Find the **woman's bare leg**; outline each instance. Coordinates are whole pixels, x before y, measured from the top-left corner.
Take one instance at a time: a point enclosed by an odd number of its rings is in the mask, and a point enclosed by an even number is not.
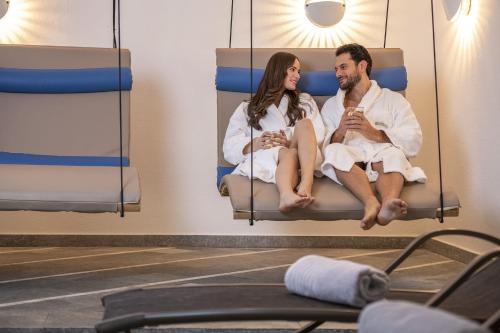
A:
[[[381,206],[372,189],[365,171],[355,164],[354,164],[350,171],[347,172],[335,169],[336,175],[339,181],[355,195],[364,205],[364,216],[361,221],[361,229],[368,230],[376,224],[377,215],[379,212]]]
[[[309,119],[302,119],[296,123],[293,136],[292,135],[290,146],[292,148],[296,148],[298,152],[298,158],[301,172],[300,177],[300,182],[297,188],[297,193],[299,196],[309,198],[305,203],[304,207],[310,204],[315,199],[312,196],[312,189],[317,149],[317,142],[315,132],[312,123]]]
[[[298,195],[294,192],[294,188],[297,186],[298,180],[298,154],[296,148],[281,148],[278,157],[278,163],[276,173],[276,182],[280,196],[279,210],[282,212],[287,212],[296,207],[302,207],[307,199]]]
[[[404,177],[398,172],[394,172],[384,173],[383,162],[379,162],[375,163],[372,163],[373,170],[377,171],[379,175],[376,184],[376,188],[382,199],[382,207],[377,217],[377,223],[381,225],[388,225],[392,220],[397,219],[407,214],[407,210],[408,206],[406,202],[400,199],[400,195],[404,184]]]

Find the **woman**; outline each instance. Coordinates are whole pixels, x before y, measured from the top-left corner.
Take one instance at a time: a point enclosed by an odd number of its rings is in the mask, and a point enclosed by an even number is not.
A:
[[[270,58],[256,93],[250,101],[241,103],[230,119],[223,146],[224,157],[229,162],[238,166],[232,173],[250,177],[251,163],[250,125],[253,127],[253,176],[269,183],[276,183],[280,194],[279,210],[286,213],[295,207],[306,207],[315,199],[312,195],[313,173],[321,165],[321,155],[318,145],[322,142],[325,130],[316,104],[310,95],[297,91],[297,84],[300,77],[300,62],[295,55],[279,51]]]

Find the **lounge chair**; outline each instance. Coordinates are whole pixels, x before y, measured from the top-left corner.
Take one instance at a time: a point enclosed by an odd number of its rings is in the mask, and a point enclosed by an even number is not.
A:
[[[125,331],[146,326],[199,322],[265,320],[311,321],[299,331],[309,332],[327,321],[348,322],[356,322],[362,309],[325,302],[292,294],[281,284],[225,284],[223,285],[202,285],[130,290],[105,296],[101,299],[105,309],[103,320],[96,325],[96,330],[103,333]],[[391,290],[386,297],[390,300],[405,300],[440,308],[479,322],[487,322],[490,327],[496,327],[498,319],[492,323],[492,316],[500,307],[500,289],[497,284],[500,273],[500,247],[473,259],[456,278],[436,293],[415,291]],[[500,239],[480,232],[456,229],[430,232],[417,238],[396,258],[384,269],[389,274],[397,268],[407,257],[428,240],[438,236],[449,235],[461,235],[479,238],[500,246]]]

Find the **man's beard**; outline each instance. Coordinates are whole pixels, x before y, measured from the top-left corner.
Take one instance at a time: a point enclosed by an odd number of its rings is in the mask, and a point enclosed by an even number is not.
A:
[[[340,87],[341,89],[347,92],[350,92],[356,85],[361,79],[361,75],[360,75],[357,73],[354,74],[349,76],[348,75],[347,79],[344,84],[340,84],[340,82],[339,81]]]

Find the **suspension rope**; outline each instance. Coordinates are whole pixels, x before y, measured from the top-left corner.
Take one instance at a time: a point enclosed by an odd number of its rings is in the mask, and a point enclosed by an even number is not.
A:
[[[119,123],[120,145],[120,204],[121,202],[120,211],[120,216],[123,217],[125,216],[124,209],[124,196],[123,173],[123,140],[122,135],[123,131],[122,120],[122,73],[121,50],[121,21],[120,4],[120,0],[117,0],[117,12],[118,34],[118,67],[119,99]]]
[[[232,36],[233,20],[233,16],[234,0],[231,0],[231,9],[230,22],[230,26],[229,43],[229,48],[231,48],[232,42]]]
[[[438,92],[438,79],[437,74],[436,53],[435,38],[434,15],[434,9],[433,0],[431,0],[431,7],[432,29],[433,50],[434,68],[435,88],[436,114],[437,128],[438,150],[439,176],[440,190],[440,200],[441,212],[439,220],[440,220],[440,224],[444,222],[444,202],[443,191],[442,168],[441,148],[440,131],[439,105]]]
[[[388,22],[389,6],[390,0],[387,0],[386,15],[385,22],[384,39],[383,48],[386,48],[386,44],[387,30]]]
[[[254,224],[254,188],[253,165],[253,126],[250,126],[250,140],[251,138],[250,145],[251,151],[250,155],[251,159],[251,166],[250,175],[251,181],[250,192],[251,190],[250,197],[250,218],[249,222],[252,227]],[[253,0],[250,0],[250,103],[253,97]]]
[[[116,37],[116,26],[115,22],[116,10],[116,0],[113,0],[113,14],[112,18],[113,26],[113,48],[117,48]]]

